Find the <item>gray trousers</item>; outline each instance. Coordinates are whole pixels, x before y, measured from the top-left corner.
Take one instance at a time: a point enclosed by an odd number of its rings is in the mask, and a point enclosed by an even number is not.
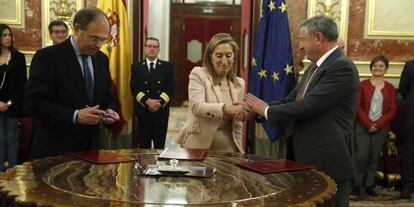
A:
[[[354,160],[357,172],[357,175],[354,179],[354,187],[373,187],[375,180],[376,173],[378,164],[378,160],[383,146],[388,136],[388,130],[383,129],[378,131],[374,133],[369,133],[365,127],[359,123],[357,123],[355,129],[355,153]]]

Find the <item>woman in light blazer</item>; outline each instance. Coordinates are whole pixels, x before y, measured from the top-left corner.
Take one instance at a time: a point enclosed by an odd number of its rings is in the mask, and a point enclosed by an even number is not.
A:
[[[237,77],[238,60],[239,49],[232,37],[226,33],[219,33],[212,37],[208,44],[203,57],[203,67],[196,67],[190,72],[188,89],[189,99],[189,116],[186,124],[179,134],[177,138],[176,142],[185,148],[207,148],[212,151],[229,152],[240,152],[244,153],[242,142],[242,122],[233,118],[237,114],[242,114],[243,107],[237,103],[243,102],[245,84],[243,79]]]

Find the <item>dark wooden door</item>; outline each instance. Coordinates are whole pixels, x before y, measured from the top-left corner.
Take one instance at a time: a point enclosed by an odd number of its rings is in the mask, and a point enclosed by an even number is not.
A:
[[[184,35],[184,53],[182,56],[184,64],[184,69],[181,74],[184,86],[188,86],[189,80],[189,75],[192,69],[196,66],[202,66],[202,59],[206,48],[209,41],[215,34],[220,33],[231,33],[232,30],[231,21],[226,19],[220,20],[213,20],[198,18],[186,18],[184,26],[185,30]],[[183,90],[183,96],[184,100],[188,100],[188,90]]]
[[[170,45],[169,60],[175,65],[175,91],[171,105],[176,106],[182,105],[183,101],[188,100],[188,76],[191,70],[195,66],[202,66],[202,57],[207,43],[214,34],[221,32],[228,32],[240,46],[241,10],[241,5],[229,4],[230,5],[209,3],[203,4],[196,3],[188,4],[182,2],[178,3],[172,0],[171,9],[170,36]]]

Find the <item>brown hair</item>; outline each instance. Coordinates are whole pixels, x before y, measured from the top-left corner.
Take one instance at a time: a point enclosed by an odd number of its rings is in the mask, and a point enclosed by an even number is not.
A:
[[[66,23],[62,20],[60,19],[56,19],[52,21],[51,21],[48,26],[48,30],[50,34],[53,33],[53,27],[56,26],[64,26],[66,30],[67,31],[68,31],[68,27]]]
[[[389,62],[388,58],[384,57],[386,56],[380,55],[375,57],[371,60],[370,65],[370,69],[372,72],[372,68],[374,64],[380,61],[381,61],[385,64],[386,68],[386,70],[387,70],[389,66]]]
[[[7,29],[10,31],[11,39],[11,45],[8,47],[9,51],[13,51],[16,50],[14,46],[14,39],[13,34],[11,29],[8,25],[4,24],[1,24],[0,22],[0,37],[2,37],[4,31]],[[1,54],[1,49],[0,51],[0,56]]]
[[[233,66],[231,70],[227,76],[228,80],[232,82],[239,88],[240,84],[237,80],[237,70],[239,62],[239,48],[237,44],[231,36],[227,33],[218,33],[211,38],[204,53],[203,60],[203,66],[209,71],[212,76],[213,80],[213,84],[216,85],[220,83],[220,81],[212,63],[212,56],[215,49],[218,45],[224,44],[228,44],[232,47],[234,55],[234,62]]]

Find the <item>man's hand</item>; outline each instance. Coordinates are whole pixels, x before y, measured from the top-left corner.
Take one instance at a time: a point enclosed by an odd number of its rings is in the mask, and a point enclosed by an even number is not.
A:
[[[156,112],[160,109],[161,105],[161,100],[157,99],[153,99],[149,98],[145,101],[145,103],[148,107],[148,109],[152,112]]]
[[[101,115],[101,121],[106,124],[112,124],[116,122],[117,120],[118,122],[120,118],[117,112],[116,112],[111,109],[107,109],[105,112],[105,114]]]
[[[9,106],[7,103],[0,101],[0,112],[4,112],[8,110]]]
[[[94,125],[98,124],[101,120],[102,113],[103,114],[105,114],[105,111],[99,109],[99,105],[97,105],[93,107],[88,107],[78,110],[77,119],[77,123],[87,125]]]
[[[254,112],[260,116],[265,117],[264,112],[265,114],[265,110],[268,106],[268,104],[250,93],[246,95],[244,99],[246,104],[248,108],[244,107],[247,109],[250,109],[250,112]]]
[[[244,121],[252,119],[255,115],[255,111],[254,113],[244,102],[238,102],[234,104],[237,105],[243,106],[242,110],[239,111],[235,113],[234,118],[235,119],[240,121]]]

